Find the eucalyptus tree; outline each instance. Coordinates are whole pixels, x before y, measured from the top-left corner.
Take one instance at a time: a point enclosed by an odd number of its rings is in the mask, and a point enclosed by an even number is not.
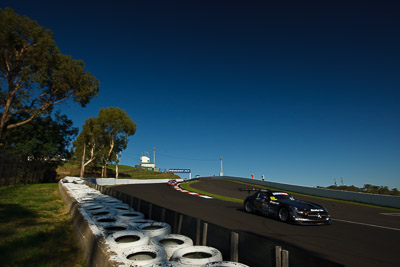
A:
[[[81,178],[84,174],[85,166],[91,163],[102,163],[102,177],[107,177],[107,167],[109,162],[115,161],[119,164],[120,152],[126,149],[130,136],[134,135],[136,131],[136,125],[127,114],[125,111],[117,107],[110,107],[108,108],[102,108],[99,112],[98,117],[93,117],[86,120],[78,137],[74,143],[76,157],[82,158],[81,169]]]
[[[9,130],[29,123],[36,117],[52,111],[54,105],[70,100],[77,102],[83,107],[99,92],[99,81],[86,70],[83,61],[74,59],[70,56],[62,54],[56,45],[50,30],[41,26],[35,21],[17,14],[9,7],[4,10],[0,9],[0,143],[4,133]],[[21,114],[27,115],[22,118]]]
[[[101,138],[104,131],[101,129],[97,118],[93,117],[86,120],[79,135],[73,144],[75,156],[81,160],[81,166],[80,177],[84,177],[85,167],[90,164],[98,162],[100,158],[101,151],[105,150],[104,149],[104,144],[102,138]]]
[[[112,159],[121,159],[116,155],[126,148],[129,140],[129,136],[135,135],[136,129],[136,125],[128,115],[125,111],[117,107],[109,107],[107,108],[103,108],[99,111],[99,115],[98,117],[101,127],[104,131],[103,139],[107,149],[103,155],[103,177],[107,177],[107,169],[108,163],[112,161]]]

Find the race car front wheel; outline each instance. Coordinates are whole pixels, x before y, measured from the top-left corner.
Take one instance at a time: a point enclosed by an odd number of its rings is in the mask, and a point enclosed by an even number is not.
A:
[[[287,222],[289,218],[289,213],[287,208],[283,207],[279,209],[278,214],[279,219],[284,222]]]
[[[244,204],[244,208],[246,212],[251,213],[255,212],[254,211],[254,210],[250,201],[246,201]]]

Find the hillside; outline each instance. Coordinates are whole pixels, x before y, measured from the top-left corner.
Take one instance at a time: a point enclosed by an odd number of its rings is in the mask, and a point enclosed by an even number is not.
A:
[[[180,177],[174,174],[170,173],[157,172],[149,170],[146,170],[126,165],[119,165],[119,178],[122,179],[179,179]],[[56,169],[57,175],[57,179],[60,179],[66,176],[73,176],[78,177],[80,174],[80,164],[72,162],[68,162],[61,166]],[[101,166],[97,166],[93,167],[86,167],[84,177],[91,178],[101,178]],[[107,169],[107,178],[111,178],[115,177],[115,165],[110,164]]]

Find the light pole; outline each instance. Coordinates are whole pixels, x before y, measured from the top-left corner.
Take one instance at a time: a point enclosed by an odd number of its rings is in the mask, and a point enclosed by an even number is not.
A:
[[[222,157],[220,158],[221,164],[221,169],[220,176],[223,176],[223,158]]]

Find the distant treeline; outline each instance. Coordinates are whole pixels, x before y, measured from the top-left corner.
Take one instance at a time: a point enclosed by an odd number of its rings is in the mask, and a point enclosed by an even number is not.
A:
[[[324,187],[318,186],[318,188],[322,188],[347,191],[355,192],[359,192],[375,194],[392,195],[396,196],[400,196],[400,192],[397,188],[389,189],[388,186],[378,186],[369,184],[365,184],[362,188],[357,187],[353,185],[349,186],[345,185],[339,185],[341,186],[336,185],[332,185],[327,187]]]

